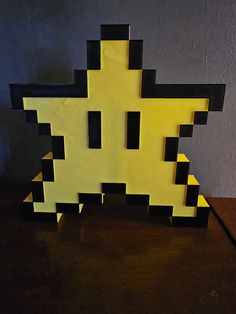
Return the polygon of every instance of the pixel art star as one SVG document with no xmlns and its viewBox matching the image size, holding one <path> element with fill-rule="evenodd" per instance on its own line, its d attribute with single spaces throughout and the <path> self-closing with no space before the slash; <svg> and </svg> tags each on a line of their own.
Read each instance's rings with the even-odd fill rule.
<svg viewBox="0 0 236 314">
<path fill-rule="evenodd" d="M 39 123 L 39 133 L 51 135 L 52 143 L 52 151 L 42 158 L 42 171 L 32 180 L 32 192 L 23 202 L 26 218 L 57 221 L 63 213 L 72 212 L 80 214 L 83 204 L 102 204 L 104 194 L 125 194 L 127 204 L 139 204 L 147 206 L 147 215 L 168 216 L 173 226 L 206 227 L 208 222 L 209 206 L 203 195 L 199 195 L 199 184 L 195 177 L 189 173 L 189 159 L 183 154 L 178 153 L 178 138 L 192 136 L 194 124 L 206 124 L 208 111 L 222 111 L 225 85 L 221 84 L 155 84 L 156 71 L 142 69 L 142 40 L 129 40 L 129 25 L 101 25 L 101 40 L 87 41 L 87 70 L 75 70 L 75 84 L 60 85 L 10 84 L 13 109 L 25 109 L 27 122 Z"/>
</svg>

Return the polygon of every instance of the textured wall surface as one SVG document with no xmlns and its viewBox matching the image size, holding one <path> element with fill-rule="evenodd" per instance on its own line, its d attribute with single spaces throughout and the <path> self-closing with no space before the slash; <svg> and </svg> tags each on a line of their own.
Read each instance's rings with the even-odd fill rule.
<svg viewBox="0 0 236 314">
<path fill-rule="evenodd" d="M 235 125 L 236 109 L 236 0 L 155 0 L 151 1 L 131 0 L 122 1 L 108 0 L 99 1 L 93 0 L 82 1 L 68 0 L 34 1 L 0 0 L 0 169 L 1 183 L 23 183 L 31 180 L 40 168 L 40 159 L 50 148 L 50 139 L 46 136 L 38 136 L 37 125 L 29 125 L 24 122 L 24 112 L 11 110 L 8 83 L 64 83 L 73 82 L 72 68 L 86 68 L 86 39 L 99 39 L 99 24 L 114 23 L 127 23 L 131 25 L 131 39 L 144 39 L 144 69 L 157 69 L 157 83 L 226 83 L 226 92 L 223 112 L 209 112 L 207 126 L 195 126 L 193 138 L 181 139 L 180 152 L 186 153 L 190 160 L 190 172 L 194 174 L 200 182 L 202 192 L 209 196 L 223 196 L 236 197 L 236 129 Z"/>
</svg>

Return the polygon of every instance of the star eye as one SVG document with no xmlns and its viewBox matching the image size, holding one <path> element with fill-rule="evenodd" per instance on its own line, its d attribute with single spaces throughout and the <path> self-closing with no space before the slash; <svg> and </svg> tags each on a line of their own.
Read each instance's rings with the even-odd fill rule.
<svg viewBox="0 0 236 314">
<path fill-rule="evenodd" d="M 88 137 L 89 141 L 88 142 L 89 148 L 94 149 L 100 149 L 101 147 L 101 111 L 89 111 L 88 114 Z"/>
<path fill-rule="evenodd" d="M 127 112 L 127 149 L 139 149 L 140 133 L 140 112 L 136 112 L 136 111 L 134 112 Z"/>
</svg>

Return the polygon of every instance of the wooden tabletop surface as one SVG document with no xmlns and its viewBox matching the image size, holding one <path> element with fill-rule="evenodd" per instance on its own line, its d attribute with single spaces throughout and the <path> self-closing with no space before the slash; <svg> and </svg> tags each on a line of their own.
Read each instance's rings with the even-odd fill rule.
<svg viewBox="0 0 236 314">
<path fill-rule="evenodd" d="M 214 213 L 225 230 L 233 242 L 236 244 L 236 198 L 232 198 L 212 197 L 208 197 L 207 199 L 212 208 L 212 209 Z"/>
<path fill-rule="evenodd" d="M 168 225 L 166 221 L 149 220 L 134 216 L 135 208 L 130 208 L 130 214 L 126 215 L 126 207 L 118 198 L 107 203 L 105 211 L 101 212 L 98 207 L 93 210 L 93 214 L 84 217 L 74 216 L 65 216 L 59 225 L 44 223 L 27 223 L 22 220 L 19 208 L 20 194 L 4 191 L 0 195 L 0 225 L 1 229 L 0 246 L 1 250 L 0 261 L 1 277 L 0 294 L 0 314 L 22 313 L 87 314 L 138 313 L 142 314 L 161 313 L 165 314 L 172 313 L 189 314 L 198 313 L 234 313 L 236 308 L 236 248 L 211 212 L 208 229 L 174 228 Z M 227 207 L 227 202 L 220 204 Z"/>
</svg>

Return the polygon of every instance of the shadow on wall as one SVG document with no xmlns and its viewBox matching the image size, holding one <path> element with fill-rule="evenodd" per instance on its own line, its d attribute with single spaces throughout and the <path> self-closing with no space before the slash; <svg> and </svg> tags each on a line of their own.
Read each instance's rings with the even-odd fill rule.
<svg viewBox="0 0 236 314">
<path fill-rule="evenodd" d="M 38 125 L 34 125 L 26 124 L 23 110 L 12 111 L 8 84 L 13 83 L 35 83 L 39 84 L 58 83 L 70 83 L 72 79 L 73 68 L 72 61 L 76 61 L 81 58 L 79 49 L 74 52 L 75 39 L 74 35 L 78 41 L 78 34 L 83 38 L 83 30 L 80 29 L 77 22 L 78 14 L 71 15 L 74 7 L 81 13 L 87 10 L 87 4 L 82 2 L 64 1 L 50 0 L 52 1 L 42 0 L 39 5 L 33 1 L 26 0 L 23 5 L 17 0 L 13 0 L 11 5 L 7 2 L 1 4 L 0 17 L 0 33 L 1 41 L 0 64 L 1 68 L 0 83 L 0 180 L 0 185 L 7 183 L 21 183 L 30 182 L 35 175 L 40 171 L 41 164 L 40 161 L 41 157 L 49 151 L 51 146 L 51 141 L 49 136 L 38 136 Z"/>
<path fill-rule="evenodd" d="M 25 114 L 23 110 L 14 110 L 11 108 L 10 93 L 9 94 L 5 93 L 0 95 L 0 169 L 1 185 L 6 184 L 17 184 L 30 182 L 35 175 L 41 170 L 41 164 L 40 160 L 47 152 L 51 150 L 51 137 L 46 135 L 38 135 L 38 124 L 34 124 L 26 123 L 25 118 Z M 55 59 L 52 66 L 48 64 L 46 58 L 40 62 L 42 65 L 37 72 L 32 73 L 32 79 L 26 83 L 34 83 L 43 84 L 51 82 L 55 82 L 55 78 L 57 78 L 57 83 L 62 81 L 62 78 L 68 77 L 68 70 L 71 67 L 70 62 L 66 62 L 64 53 L 64 65 L 61 60 L 55 63 Z M 35 64 L 29 61 L 29 68 L 31 63 Z M 15 81 L 15 83 L 23 83 L 19 82 Z"/>
</svg>

